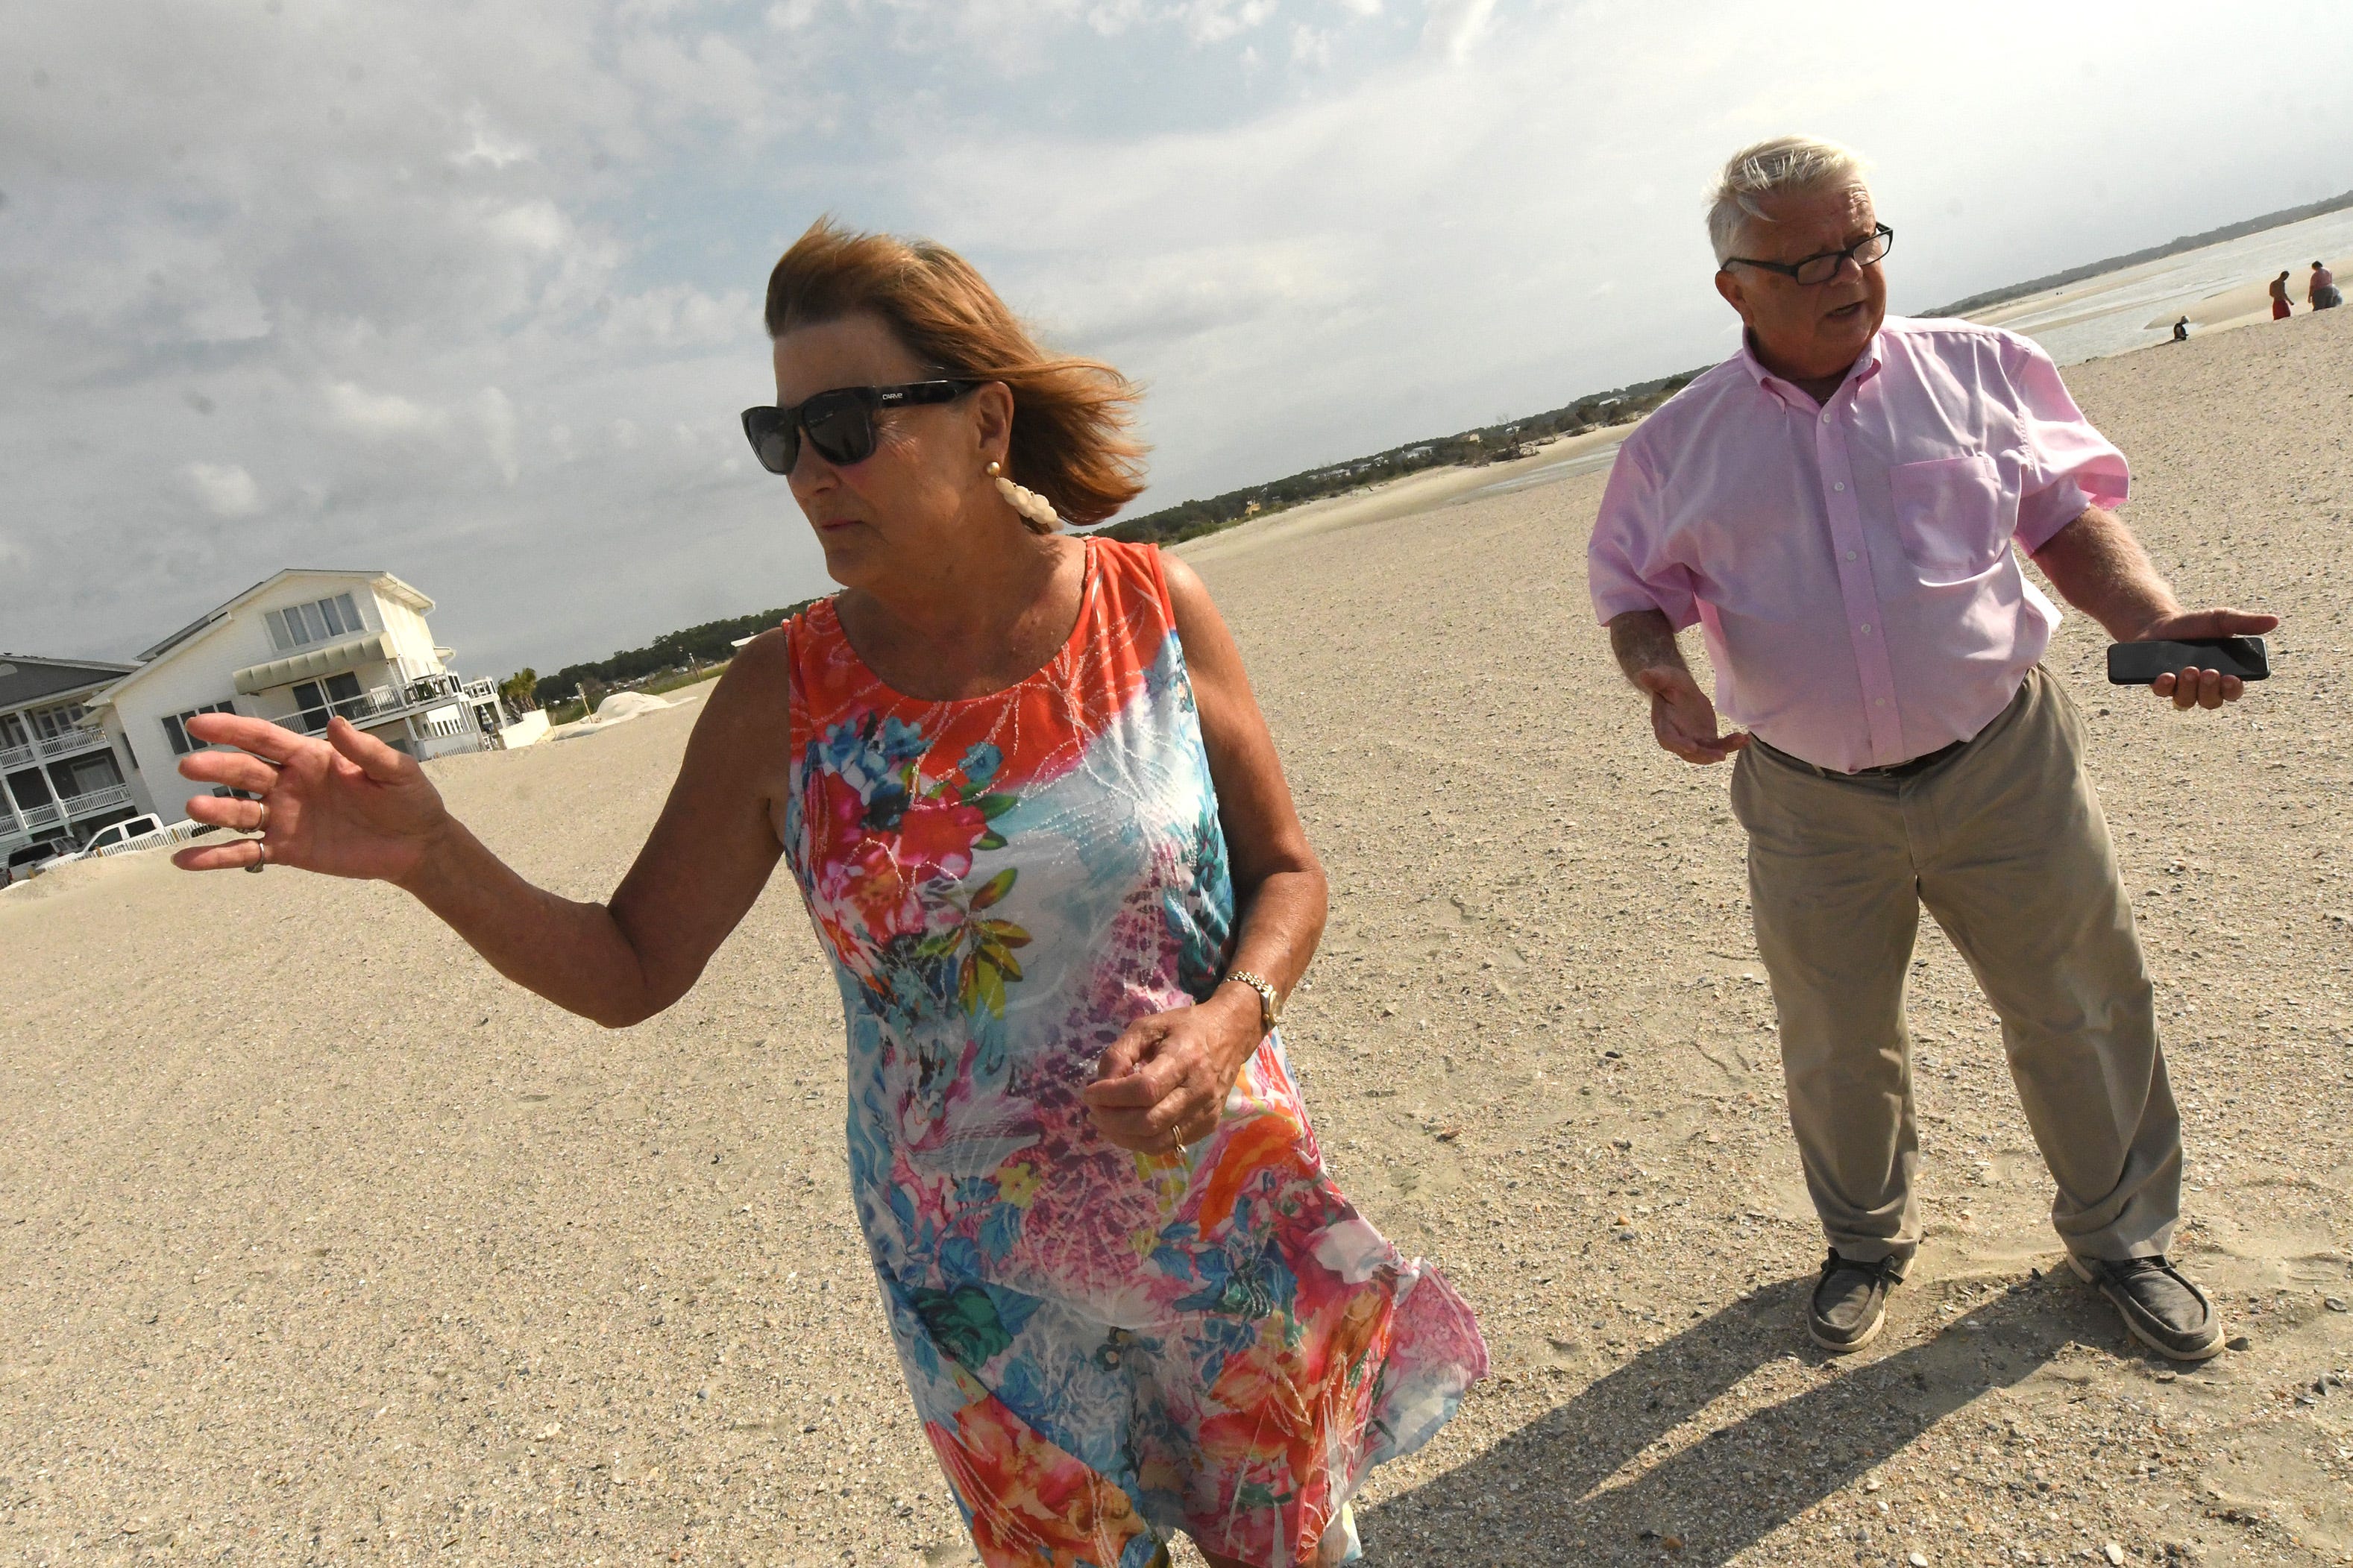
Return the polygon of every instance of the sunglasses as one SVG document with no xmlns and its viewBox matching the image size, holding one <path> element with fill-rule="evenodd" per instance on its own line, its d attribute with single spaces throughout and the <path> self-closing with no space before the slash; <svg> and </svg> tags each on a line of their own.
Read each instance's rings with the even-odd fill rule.
<svg viewBox="0 0 2353 1568">
<path fill-rule="evenodd" d="M 744 430 L 763 467 L 775 475 L 789 476 L 797 463 L 804 434 L 809 445 L 830 464 L 849 467 L 869 458 L 877 447 L 874 414 L 885 408 L 949 403 L 983 382 L 968 379 L 940 379 L 901 385 L 850 387 L 825 391 L 792 406 L 760 405 L 744 409 L 741 416 Z"/>
</svg>

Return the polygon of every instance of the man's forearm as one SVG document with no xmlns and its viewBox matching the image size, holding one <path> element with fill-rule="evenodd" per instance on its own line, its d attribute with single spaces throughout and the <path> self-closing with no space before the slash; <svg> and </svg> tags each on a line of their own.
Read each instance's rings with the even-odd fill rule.
<svg viewBox="0 0 2353 1568">
<path fill-rule="evenodd" d="M 1656 610 L 1625 612 L 1609 621 L 1612 650 L 1622 673 L 1631 681 L 1645 669 L 1665 669 L 1683 671 L 1688 670 L 1672 626 L 1664 614 Z"/>
<path fill-rule="evenodd" d="M 2032 558 L 2063 598 L 2099 622 L 2116 641 L 2133 641 L 2141 637 L 2151 622 L 2181 613 L 2182 607 L 2136 537 L 2116 514 L 2094 506 L 2057 531 Z"/>
</svg>

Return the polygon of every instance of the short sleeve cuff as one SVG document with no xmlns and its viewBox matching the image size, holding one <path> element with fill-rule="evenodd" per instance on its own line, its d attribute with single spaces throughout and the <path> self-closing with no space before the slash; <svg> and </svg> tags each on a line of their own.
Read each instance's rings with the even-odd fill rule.
<svg viewBox="0 0 2353 1568">
<path fill-rule="evenodd" d="M 1654 593 L 1633 589 L 1595 591 L 1593 600 L 1599 623 L 1605 626 L 1620 615 L 1646 611 L 1664 614 L 1675 630 L 1680 631 L 1698 623 L 1696 601 L 1689 595 L 1673 595 L 1662 596 Z"/>
<path fill-rule="evenodd" d="M 2094 502 L 2073 480 L 2063 480 L 2034 494 L 2021 498 L 2014 538 L 2029 556 L 2038 552 L 2059 531 L 2083 515 Z"/>
</svg>

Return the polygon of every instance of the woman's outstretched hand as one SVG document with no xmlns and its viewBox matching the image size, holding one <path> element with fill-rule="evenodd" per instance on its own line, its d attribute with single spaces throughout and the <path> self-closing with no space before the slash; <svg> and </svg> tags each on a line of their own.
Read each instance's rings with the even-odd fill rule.
<svg viewBox="0 0 2353 1568">
<path fill-rule="evenodd" d="M 402 882 L 415 872 L 451 822 L 440 796 L 414 759 L 361 731 L 340 716 L 331 719 L 324 738 L 307 737 L 257 719 L 214 712 L 188 719 L 185 729 L 199 742 L 238 749 L 198 752 L 183 758 L 178 770 L 194 782 L 222 785 L 261 797 L 258 801 L 211 795 L 193 796 L 186 806 L 192 819 L 263 837 L 185 848 L 174 855 L 174 865 L 192 870 L 245 868 L 262 860 L 341 877 Z"/>
<path fill-rule="evenodd" d="M 1109 1142 L 1136 1152 L 1168 1155 L 1214 1132 L 1233 1081 L 1262 1040 L 1258 994 L 1239 986 L 1222 986 L 1209 1001 L 1135 1019 L 1099 1059 L 1095 1079 L 1082 1091 L 1098 1129 Z"/>
</svg>

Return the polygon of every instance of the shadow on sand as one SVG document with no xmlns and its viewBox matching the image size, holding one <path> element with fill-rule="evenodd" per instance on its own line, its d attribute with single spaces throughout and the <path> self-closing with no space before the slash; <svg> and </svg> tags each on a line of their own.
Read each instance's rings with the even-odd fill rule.
<svg viewBox="0 0 2353 1568">
<path fill-rule="evenodd" d="M 1988 1391 L 2021 1382 L 2072 1342 L 2113 1343 L 2116 1325 L 2092 1294 L 2057 1278 L 2017 1283 L 1949 1321 L 1934 1338 L 1885 1355 L 1840 1362 L 1804 1342 L 1801 1311 L 1815 1281 L 1813 1275 L 1762 1287 L 1626 1363 L 1457 1470 L 1358 1511 L 1367 1568 L 1553 1563 L 1718 1564 L 1905 1448 L 1930 1426 Z M 1812 1385 L 1621 1478 L 1620 1472 L 1761 1366 L 1789 1357 L 1787 1381 L 1811 1380 Z M 1873 1523 L 1865 1562 L 1902 1561 L 1903 1550 L 1883 1525 Z M 1820 1562 L 1852 1560 L 1857 1542 L 1809 1542 Z M 1934 1282 L 1921 1282 L 1905 1317 L 1916 1319 Z"/>
</svg>

